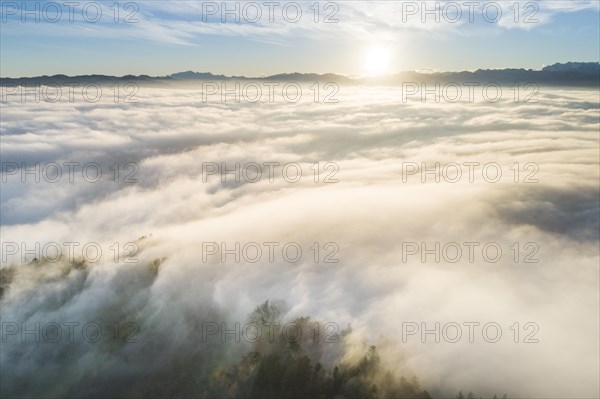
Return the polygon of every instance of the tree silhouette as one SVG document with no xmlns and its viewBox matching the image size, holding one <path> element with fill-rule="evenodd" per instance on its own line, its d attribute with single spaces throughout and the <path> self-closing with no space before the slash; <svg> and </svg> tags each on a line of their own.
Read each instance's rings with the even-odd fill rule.
<svg viewBox="0 0 600 399">
<path fill-rule="evenodd" d="M 260 326 L 270 323 L 271 334 L 265 329 L 260 337 L 252 345 L 252 350 L 244 355 L 238 363 L 228 369 L 216 367 L 204 389 L 204 394 L 195 396 L 252 399 L 279 399 L 283 398 L 296 399 L 432 399 L 431 395 L 421 388 L 416 376 L 412 376 L 408 379 L 384 367 L 376 346 L 370 346 L 362 356 L 352 362 L 338 362 L 328 368 L 318 361 L 324 351 L 322 340 L 315 342 L 309 334 L 294 340 L 286 339 L 277 325 L 282 325 L 280 304 L 267 301 L 256 307 L 247 320 Z M 300 317 L 293 322 L 305 332 L 316 325 L 307 317 Z M 341 350 L 344 346 L 344 340 L 348 338 L 352 330 L 348 329 L 339 333 L 340 341 L 326 345 L 337 345 Z M 461 391 L 458 398 L 465 399 Z"/>
</svg>

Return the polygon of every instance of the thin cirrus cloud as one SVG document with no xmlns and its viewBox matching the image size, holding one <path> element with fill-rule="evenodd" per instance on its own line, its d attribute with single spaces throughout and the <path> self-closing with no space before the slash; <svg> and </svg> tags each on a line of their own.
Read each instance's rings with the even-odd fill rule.
<svg viewBox="0 0 600 399">
<path fill-rule="evenodd" d="M 306 40 L 326 43 L 346 43 L 350 40 L 363 43 L 382 42 L 392 44 L 410 40 L 414 37 L 435 37 L 475 38 L 484 35 L 493 37 L 495 33 L 507 30 L 520 30 L 524 36 L 528 31 L 545 28 L 558 29 L 552 24 L 556 17 L 577 12 L 598 12 L 598 3 L 594 1 L 577 1 L 569 2 L 548 0 L 518 4 L 519 14 L 508 3 L 496 2 L 498 6 L 485 14 L 493 23 L 487 22 L 483 15 L 483 2 L 471 10 L 461 2 L 457 2 L 461 15 L 456 22 L 447 22 L 457 14 L 454 9 L 447 11 L 447 19 L 442 18 L 437 22 L 434 16 L 424 14 L 424 10 L 442 7 L 438 2 L 405 2 L 363 1 L 319 3 L 319 23 L 314 22 L 314 4 L 302 2 L 281 2 L 273 9 L 273 21 L 269 21 L 270 9 L 261 2 L 253 2 L 259 5 L 262 15 L 255 24 L 241 18 L 238 24 L 231 15 L 221 22 L 221 3 L 213 2 L 219 9 L 215 16 L 206 12 L 207 2 L 186 1 L 182 2 L 131 2 L 137 7 L 120 9 L 119 19 L 126 19 L 135 23 L 113 22 L 114 11 L 111 5 L 102 3 L 103 16 L 97 23 L 90 23 L 79 17 L 72 22 L 68 22 L 68 13 L 55 24 L 42 19 L 40 23 L 20 23 L 20 13 L 4 15 L 3 30 L 5 44 L 20 42 L 28 44 L 30 39 L 51 45 L 53 38 L 78 37 L 78 41 L 68 41 L 67 46 L 80 46 L 82 40 L 108 39 L 113 40 L 123 40 L 146 47 L 153 43 L 188 46 L 206 46 L 206 37 L 239 38 L 251 42 L 293 46 Z M 298 22 L 291 22 L 293 13 L 289 10 L 287 19 L 283 15 L 284 6 L 289 3 L 300 4 L 302 15 Z M 338 23 L 322 23 L 329 14 Z M 249 2 L 235 2 L 240 10 Z M 77 17 L 84 5 L 74 7 Z M 502 16 L 495 21 L 499 7 Z M 412 7 L 417 7 L 416 13 Z"/>
</svg>

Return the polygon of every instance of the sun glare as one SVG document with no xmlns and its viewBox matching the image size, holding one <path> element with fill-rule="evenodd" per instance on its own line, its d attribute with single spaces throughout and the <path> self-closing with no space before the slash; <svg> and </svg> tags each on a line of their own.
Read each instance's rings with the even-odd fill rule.
<svg viewBox="0 0 600 399">
<path fill-rule="evenodd" d="M 373 76 L 378 75 L 389 72 L 391 61 L 391 54 L 388 48 L 381 47 L 372 47 L 367 50 L 365 54 L 364 63 L 364 67 L 366 74 Z"/>
</svg>

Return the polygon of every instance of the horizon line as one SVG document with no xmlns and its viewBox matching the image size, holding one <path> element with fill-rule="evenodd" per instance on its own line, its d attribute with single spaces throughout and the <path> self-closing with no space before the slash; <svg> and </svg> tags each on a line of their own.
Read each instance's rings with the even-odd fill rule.
<svg viewBox="0 0 600 399">
<path fill-rule="evenodd" d="M 426 68 L 414 69 L 375 75 L 361 74 L 347 74 L 332 72 L 319 73 L 315 72 L 281 72 L 273 74 L 264 74 L 257 76 L 233 75 L 226 75 L 217 72 L 199 71 L 189 70 L 174 72 L 168 75 L 130 74 L 121 75 L 121 76 L 96 73 L 69 75 L 63 73 L 59 73 L 51 75 L 23 76 L 16 77 L 8 76 L 0 76 L 0 79 L 31 79 L 35 78 L 66 77 L 71 78 L 95 76 L 121 78 L 130 77 L 138 78 L 145 77 L 158 79 L 163 78 L 170 78 L 175 75 L 187 73 L 200 74 L 205 74 L 215 76 L 221 76 L 228 78 L 262 79 L 284 75 L 315 75 L 319 76 L 330 75 L 334 75 L 345 78 L 352 79 L 379 78 L 393 76 L 405 73 L 416 73 L 426 75 L 430 75 L 448 73 L 472 73 L 480 71 L 494 71 L 517 70 L 540 72 L 550 66 L 577 64 L 595 64 L 600 65 L 600 61 L 568 61 L 563 63 L 559 62 L 542 66 L 542 68 L 537 69 L 518 67 L 494 68 L 488 68 L 484 69 L 480 68 L 468 70 L 458 70 L 450 71 Z"/>
</svg>

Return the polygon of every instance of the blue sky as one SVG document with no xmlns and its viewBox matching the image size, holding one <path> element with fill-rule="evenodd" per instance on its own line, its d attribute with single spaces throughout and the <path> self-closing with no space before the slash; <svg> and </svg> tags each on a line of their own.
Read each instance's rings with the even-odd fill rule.
<svg viewBox="0 0 600 399">
<path fill-rule="evenodd" d="M 178 1 L 101 2 L 81 1 L 72 10 L 64 1 L 25 1 L 27 13 L 20 2 L 1 0 L 0 75 L 7 77 L 64 74 L 104 74 L 117 75 L 134 74 L 163 75 L 185 70 L 204 71 L 234 75 L 256 76 L 286 72 L 332 72 L 351 75 L 373 74 L 375 64 L 379 73 L 429 69 L 447 71 L 489 68 L 520 67 L 538 69 L 547 64 L 570 61 L 598 61 L 600 57 L 599 1 L 482 1 L 470 11 L 466 1 L 449 2 L 459 7 L 461 16 L 445 1 L 433 2 L 381 1 L 305 2 L 279 1 L 268 4 L 264 1 L 228 2 L 228 7 L 238 7 L 239 24 L 230 13 L 222 22 L 222 2 Z M 437 2 L 440 18 L 436 23 L 436 14 L 424 14 L 424 6 L 434 10 Z M 314 21 L 315 9 L 319 10 L 319 22 Z M 326 15 L 333 15 L 328 24 L 323 21 Z M 115 22 L 115 2 L 120 10 Z M 497 9 L 502 10 L 502 17 L 496 20 Z M 303 16 L 296 18 L 298 6 Z M 485 6 L 487 11 L 487 21 L 482 11 Z M 515 15 L 515 3 L 520 11 Z M 255 13 L 260 8 L 261 17 Z"/>
</svg>

